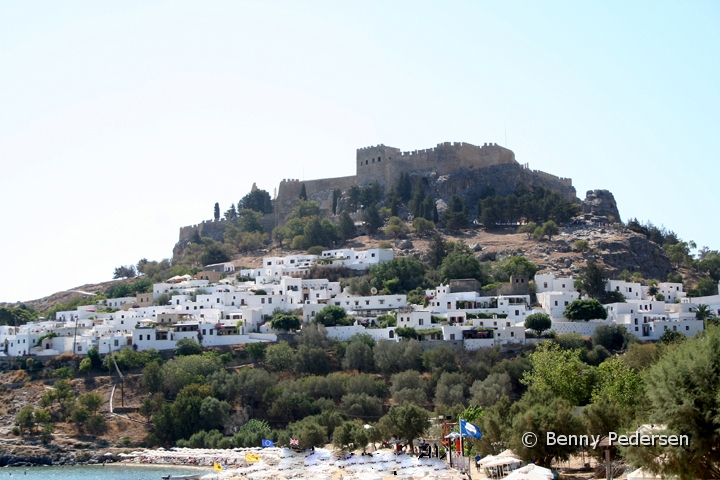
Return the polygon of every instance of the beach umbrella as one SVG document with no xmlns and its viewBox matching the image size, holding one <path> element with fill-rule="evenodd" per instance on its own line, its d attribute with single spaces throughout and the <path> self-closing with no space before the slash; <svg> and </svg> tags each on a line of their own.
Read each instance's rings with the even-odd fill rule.
<svg viewBox="0 0 720 480">
<path fill-rule="evenodd" d="M 506 477 L 511 480 L 552 480 L 554 477 L 552 471 L 546 468 L 538 466 L 534 464 L 530 464 L 514 470 L 511 474 Z"/>
<path fill-rule="evenodd" d="M 520 460 L 512 457 L 496 457 L 496 458 L 485 464 L 481 466 L 486 467 L 491 467 L 509 465 L 518 463 L 522 463 Z"/>
</svg>

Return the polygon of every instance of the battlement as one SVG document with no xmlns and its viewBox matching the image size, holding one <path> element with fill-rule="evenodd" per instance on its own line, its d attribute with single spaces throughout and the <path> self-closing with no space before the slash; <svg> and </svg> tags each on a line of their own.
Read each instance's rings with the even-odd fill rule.
<svg viewBox="0 0 720 480">
<path fill-rule="evenodd" d="M 454 147 L 456 148 L 466 146 L 473 148 L 477 148 L 481 149 L 491 147 L 500 147 L 495 143 L 486 143 L 482 146 L 478 146 L 465 142 L 446 142 L 439 144 L 435 147 L 419 150 L 410 151 L 406 151 L 400 152 L 400 156 L 411 156 L 415 155 L 432 153 L 436 151 L 436 149 L 443 148 L 450 148 Z M 372 148 L 371 146 L 366 148 Z"/>
<path fill-rule="evenodd" d="M 481 168 L 502 164 L 516 163 L 513 152 L 496 144 L 488 143 L 478 146 L 465 142 L 444 142 L 430 148 L 410 151 L 405 151 L 382 144 L 357 149 L 356 158 L 356 170 L 359 184 L 366 184 L 378 181 L 384 184 L 393 184 L 402 172 L 425 170 L 433 170 L 439 175 L 447 174 L 462 168 L 472 169 Z"/>
</svg>

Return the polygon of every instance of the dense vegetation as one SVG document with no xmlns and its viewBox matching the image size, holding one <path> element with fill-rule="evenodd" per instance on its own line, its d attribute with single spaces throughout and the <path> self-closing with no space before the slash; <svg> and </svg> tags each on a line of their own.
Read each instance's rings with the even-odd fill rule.
<svg viewBox="0 0 720 480">
<path fill-rule="evenodd" d="M 691 435 L 690 448 L 630 448 L 611 452 L 655 472 L 692 478 L 717 468 L 716 437 L 713 416 L 718 409 L 720 368 L 715 360 L 720 356 L 720 328 L 710 325 L 707 332 L 691 339 L 670 336 L 658 344 L 641 343 L 622 327 L 599 327 L 589 340 L 577 334 L 562 335 L 511 354 L 503 354 L 496 348 L 459 352 L 443 346 L 423 352 L 418 341 L 376 342 L 364 334 L 343 342 L 328 339 L 324 327 L 316 323 L 304 328 L 293 343 L 251 344 L 236 358 L 256 361 L 254 365 L 227 369 L 232 356 L 203 350 L 191 341 L 177 349 L 175 358 L 165 362 L 154 351 L 136 352 L 129 348 L 103 360 L 94 349 L 81 362 L 81 372 L 114 368 L 115 361 L 123 371 L 142 368 L 146 398 L 139 412 L 154 424 L 146 441 L 155 445 L 223 448 L 259 446 L 264 437 L 286 446 L 291 438 L 298 439 L 302 448 L 324 445 L 331 440 L 339 447 L 361 448 L 371 442 L 396 438 L 407 441 L 433 433 L 429 419 L 438 415 L 462 415 L 479 425 L 483 433 L 482 440 L 468 442 L 468 454 L 493 454 L 510 447 L 524 458 L 546 466 L 579 452 L 577 447 L 539 445 L 531 450 L 521 445 L 522 432 L 533 431 L 542 439 L 549 430 L 562 435 L 634 431 L 637 424 L 651 423 L 667 425 L 669 432 Z M 80 432 L 99 433 L 105 428 L 97 412 L 101 400 L 88 393 L 78 398 L 68 381 L 60 379 L 43 397 L 38 408 L 28 407 L 16 414 L 17 434 L 40 428 L 46 437 L 53 432 L 53 422 L 70 419 Z M 653 460 L 664 454 L 668 460 L 664 465 Z M 581 414 L 574 412 L 574 406 L 585 406 Z M 600 449 L 589 454 L 603 455 Z"/>
<path fill-rule="evenodd" d="M 477 218 L 483 225 L 488 226 L 499 224 L 515 223 L 544 222 L 552 220 L 556 223 L 568 223 L 578 212 L 580 207 L 577 203 L 565 199 L 556 193 L 541 187 L 535 187 L 531 189 L 521 183 L 513 194 L 502 196 L 496 195 L 493 188 L 489 188 L 485 190 L 478 201 L 477 208 Z"/>
</svg>

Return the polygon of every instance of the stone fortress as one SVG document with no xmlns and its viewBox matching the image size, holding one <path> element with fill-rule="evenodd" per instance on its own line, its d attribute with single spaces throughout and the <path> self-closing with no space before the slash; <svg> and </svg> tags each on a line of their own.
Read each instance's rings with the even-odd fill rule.
<svg viewBox="0 0 720 480">
<path fill-rule="evenodd" d="M 435 199 L 447 201 L 454 193 L 460 195 L 473 215 L 479 197 L 485 189 L 492 188 L 497 194 L 506 195 L 514 192 L 518 185 L 539 186 L 552 190 L 571 200 L 578 200 L 571 179 L 558 177 L 541 171 L 529 169 L 528 165 L 517 162 L 513 151 L 493 143 L 478 146 L 463 142 L 444 142 L 435 147 L 421 150 L 405 151 L 381 144 L 357 149 L 355 164 L 357 174 L 350 176 L 310 180 L 286 179 L 281 181 L 274 202 L 274 213 L 265 215 L 263 219 L 264 228 L 269 234 L 274 226 L 283 225 L 287 214 L 295 207 L 304 184 L 308 199 L 317 201 L 325 214 L 332 212 L 333 191 L 346 192 L 352 185 L 365 186 L 377 181 L 387 190 L 397 183 L 401 173 L 409 173 L 412 180 L 421 179 L 430 193 Z M 188 243 L 194 232 L 221 241 L 227 223 L 222 219 L 217 222 L 209 220 L 196 225 L 181 227 L 179 240 L 175 251 L 181 251 Z"/>
<path fill-rule="evenodd" d="M 419 176 L 426 180 L 436 198 L 444 198 L 456 193 L 461 194 L 474 188 L 492 187 L 500 194 L 511 193 L 519 183 L 542 186 L 558 192 L 568 198 L 577 199 L 571 180 L 528 168 L 527 164 L 522 165 L 516 161 L 514 152 L 496 144 L 486 144 L 478 146 L 463 142 L 444 142 L 435 147 L 422 150 L 406 151 L 382 145 L 359 148 L 356 152 L 356 175 L 343 177 L 301 181 L 294 179 L 285 179 L 280 184 L 275 201 L 275 224 L 282 224 L 285 216 L 290 212 L 304 185 L 309 199 L 318 201 L 324 211 L 330 211 L 332 204 L 332 190 L 346 191 L 352 185 L 364 186 L 377 181 L 387 189 L 396 184 L 402 172 L 407 172 L 413 177 Z M 464 195 L 469 202 L 477 201 L 480 191 Z"/>
</svg>

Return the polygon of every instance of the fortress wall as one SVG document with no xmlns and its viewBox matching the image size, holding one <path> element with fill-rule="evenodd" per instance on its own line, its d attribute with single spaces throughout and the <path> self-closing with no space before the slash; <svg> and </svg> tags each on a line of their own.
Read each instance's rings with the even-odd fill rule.
<svg viewBox="0 0 720 480">
<path fill-rule="evenodd" d="M 531 170 L 533 174 L 537 175 L 539 177 L 549 181 L 557 182 L 566 186 L 571 187 L 572 185 L 572 179 L 568 178 L 557 177 L 557 176 L 542 171 L 536 170 Z"/>
<path fill-rule="evenodd" d="M 356 163 L 358 184 L 365 184 L 379 181 L 387 186 L 394 184 L 402 172 L 407 172 L 421 170 L 433 170 L 439 175 L 445 175 L 464 167 L 469 169 L 480 168 L 503 164 L 516 163 L 513 152 L 500 146 L 489 144 L 478 146 L 461 142 L 445 142 L 433 148 L 404 152 L 398 149 L 381 145 L 358 149 Z"/>
<path fill-rule="evenodd" d="M 577 201 L 577 193 L 572 185 L 572 180 L 568 178 L 562 178 L 540 171 L 528 169 L 522 166 L 517 173 L 518 181 L 531 186 L 539 186 L 553 190 L 567 199 L 573 201 Z"/>
<path fill-rule="evenodd" d="M 356 176 L 340 177 L 302 181 L 295 179 L 284 179 L 280 184 L 275 202 L 274 215 L 276 225 L 283 225 L 285 217 L 294 207 L 304 184 L 308 199 L 317 201 L 320 205 L 321 210 L 328 212 L 332 210 L 332 190 L 335 189 L 345 190 L 355 183 L 357 178 Z"/>
<path fill-rule="evenodd" d="M 220 218 L 217 222 L 212 220 L 207 220 L 195 225 L 180 227 L 179 240 L 181 242 L 189 240 L 195 231 L 197 230 L 201 237 L 208 237 L 216 240 L 220 239 L 221 241 L 227 223 L 224 218 Z"/>
</svg>

